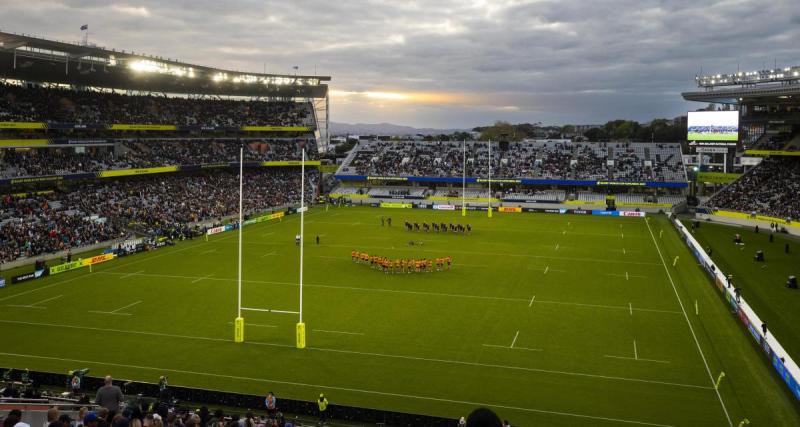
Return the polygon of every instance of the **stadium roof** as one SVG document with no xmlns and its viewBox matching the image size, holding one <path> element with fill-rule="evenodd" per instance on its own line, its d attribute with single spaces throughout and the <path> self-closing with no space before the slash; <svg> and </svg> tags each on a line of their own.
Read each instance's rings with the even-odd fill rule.
<svg viewBox="0 0 800 427">
<path fill-rule="evenodd" d="M 681 93 L 683 98 L 689 101 L 730 104 L 762 101 L 772 103 L 797 103 L 800 98 L 800 67 L 788 67 L 746 72 L 739 72 L 728 74 L 704 75 L 694 77 L 700 90 Z"/>
<path fill-rule="evenodd" d="M 139 91 L 230 96 L 325 98 L 329 87 L 323 83 L 332 80 L 329 76 L 290 75 L 249 73 L 185 63 L 177 60 L 95 46 L 45 39 L 29 35 L 0 32 L 0 78 L 47 83 L 54 83 Z"/>
</svg>

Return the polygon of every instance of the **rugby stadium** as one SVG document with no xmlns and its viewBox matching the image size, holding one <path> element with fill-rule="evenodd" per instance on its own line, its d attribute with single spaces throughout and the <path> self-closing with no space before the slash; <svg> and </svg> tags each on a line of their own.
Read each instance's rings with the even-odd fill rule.
<svg viewBox="0 0 800 427">
<path fill-rule="evenodd" d="M 116 49 L 0 31 L 0 369 L 3 373 L 0 417 L 8 426 L 213 426 L 619 426 L 800 426 L 800 289 L 800 197 L 800 66 L 697 76 L 681 97 L 697 105 L 680 124 L 682 140 L 589 139 L 578 136 L 491 139 L 473 131 L 468 139 L 347 135 L 351 147 L 335 155 L 330 119 L 332 76 L 243 72 Z"/>
</svg>

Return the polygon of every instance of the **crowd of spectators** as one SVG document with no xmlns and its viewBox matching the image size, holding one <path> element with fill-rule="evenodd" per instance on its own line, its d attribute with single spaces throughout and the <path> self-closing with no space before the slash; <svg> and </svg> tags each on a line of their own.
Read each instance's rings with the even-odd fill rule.
<svg viewBox="0 0 800 427">
<path fill-rule="evenodd" d="M 91 410 L 87 407 L 81 407 L 76 413 L 62 412 L 56 407 L 51 407 L 47 412 L 47 423 L 42 427 L 203 427 L 298 427 L 304 424 L 295 417 L 287 416 L 278 410 L 272 411 L 263 411 L 269 413 L 257 414 L 253 411 L 247 411 L 242 414 L 227 413 L 220 409 L 211 412 L 204 406 L 196 411 L 191 411 L 184 408 L 169 408 L 162 405 L 152 410 L 144 410 L 138 406 L 128 407 L 119 411 L 113 411 L 105 407 L 101 407 Z M 0 427 L 32 427 L 22 421 L 24 414 L 20 409 L 13 409 L 4 417 L 0 416 Z"/>
<path fill-rule="evenodd" d="M 238 172 L 227 170 L 217 170 L 212 172 L 188 175 L 168 174 L 143 176 L 134 178 L 100 181 L 70 190 L 26 197 L 3 196 L 0 214 L 0 261 L 7 262 L 20 258 L 55 252 L 122 237 L 133 230 L 153 236 L 179 237 L 192 235 L 191 226 L 199 222 L 218 220 L 238 213 Z M 299 202 L 301 177 L 298 168 L 266 168 L 245 171 L 244 202 L 243 207 L 245 214 L 256 214 L 270 208 Z M 314 199 L 319 175 L 317 170 L 307 170 L 306 193 L 308 202 Z"/>
<path fill-rule="evenodd" d="M 755 213 L 778 218 L 789 219 L 795 221 L 800 220 L 800 172 L 800 162 L 797 158 L 785 157 L 771 157 L 763 160 L 758 166 L 718 192 L 706 203 L 713 208 L 739 211 L 750 214 Z"/>
<path fill-rule="evenodd" d="M 493 142 L 491 153 L 491 176 L 498 179 L 513 178 L 582 180 L 650 181 L 686 182 L 686 177 L 679 144 L 653 143 L 576 143 L 556 141 L 525 141 L 508 143 L 507 148 Z M 366 141 L 359 144 L 340 169 L 340 173 L 381 176 L 408 176 L 459 177 L 466 168 L 466 175 L 472 177 L 487 177 L 489 172 L 489 147 L 487 142 L 466 142 L 466 154 L 463 143 L 456 142 L 390 141 Z"/>
<path fill-rule="evenodd" d="M 116 146 L 40 148 L 23 151 L 8 149 L 0 150 L 0 178 L 8 178 L 93 172 L 117 169 L 238 162 L 240 142 L 235 139 L 170 139 L 168 140 L 128 140 L 118 141 Z M 245 161 L 300 160 L 302 147 L 306 147 L 306 159 L 312 160 L 318 157 L 316 143 L 312 140 L 271 140 L 254 140 L 245 143 Z"/>
<path fill-rule="evenodd" d="M 284 126 L 310 125 L 314 122 L 310 104 L 287 101 L 249 101 L 218 99 L 195 99 L 149 95 L 125 95 L 116 93 L 16 85 L 0 83 L 0 121 L 37 122 L 87 124 L 164 124 L 190 126 L 208 126 L 221 127 L 250 125 L 261 126 L 271 125 Z"/>
</svg>

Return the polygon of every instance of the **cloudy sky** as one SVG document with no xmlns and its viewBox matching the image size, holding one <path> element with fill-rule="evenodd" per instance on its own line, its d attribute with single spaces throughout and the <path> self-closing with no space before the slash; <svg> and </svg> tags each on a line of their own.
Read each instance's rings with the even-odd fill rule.
<svg viewBox="0 0 800 427">
<path fill-rule="evenodd" d="M 693 78 L 701 70 L 714 73 L 777 66 L 800 65 L 800 7 L 797 0 L 446 0 L 424 1 L 402 0 L 290 0 L 286 1 L 154 0 L 119 2 L 112 0 L 71 1 L 47 0 L 3 0 L 0 29 L 78 41 L 82 24 L 90 25 L 90 40 L 103 46 L 153 54 L 208 65 L 257 72 L 291 72 L 295 64 L 305 74 L 331 75 L 331 119 L 340 122 L 387 122 L 423 127 L 470 127 L 502 120 L 555 124 L 599 123 L 618 118 L 646 121 L 656 117 L 674 117 L 701 105 L 683 102 L 679 92 L 694 89 Z"/>
</svg>

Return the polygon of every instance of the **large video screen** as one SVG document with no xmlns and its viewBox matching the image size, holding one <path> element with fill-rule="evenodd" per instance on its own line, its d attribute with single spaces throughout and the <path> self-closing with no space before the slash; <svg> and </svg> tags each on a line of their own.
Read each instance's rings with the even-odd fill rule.
<svg viewBox="0 0 800 427">
<path fill-rule="evenodd" d="M 688 112 L 687 131 L 687 141 L 737 141 L 739 132 L 739 111 L 705 111 L 703 112 Z"/>
</svg>

